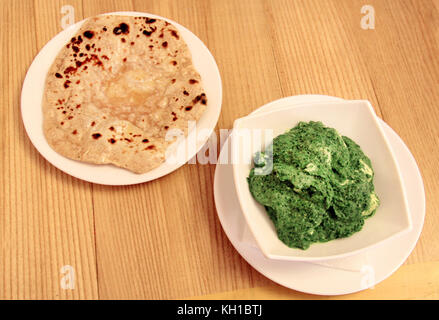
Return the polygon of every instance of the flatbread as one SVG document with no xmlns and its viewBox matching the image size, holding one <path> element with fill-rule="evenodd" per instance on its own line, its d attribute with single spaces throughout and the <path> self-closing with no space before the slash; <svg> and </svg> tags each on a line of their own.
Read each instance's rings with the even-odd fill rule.
<svg viewBox="0 0 439 320">
<path fill-rule="evenodd" d="M 99 164 L 112 164 L 139 173 L 147 172 L 164 162 L 166 149 L 172 141 L 166 141 L 165 136 L 169 129 L 180 129 L 187 135 L 188 121 L 195 121 L 199 119 L 207 107 L 207 98 L 204 92 L 200 75 L 193 66 L 190 52 L 178 30 L 171 24 L 163 20 L 144 17 L 136 17 L 107 15 L 94 17 L 87 20 L 76 34 L 60 51 L 47 75 L 43 103 L 44 125 L 44 134 L 51 147 L 59 153 L 69 158 Z"/>
</svg>

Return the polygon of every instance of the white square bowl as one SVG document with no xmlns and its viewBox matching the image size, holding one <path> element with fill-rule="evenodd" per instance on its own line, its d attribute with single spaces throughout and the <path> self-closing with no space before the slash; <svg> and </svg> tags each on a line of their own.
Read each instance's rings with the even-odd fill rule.
<svg viewBox="0 0 439 320">
<path fill-rule="evenodd" d="M 402 183 L 400 172 L 392 151 L 369 101 L 357 100 L 349 101 L 344 101 L 296 105 L 245 117 L 236 120 L 231 139 L 234 181 L 238 198 L 246 221 L 259 247 L 267 258 L 296 261 L 315 261 L 342 258 L 359 253 L 382 243 L 387 240 L 410 230 L 412 225 L 405 193 Z M 264 207 L 257 202 L 250 193 L 247 178 L 253 165 L 252 158 L 254 152 L 264 149 L 271 141 L 258 141 L 256 135 L 260 135 L 261 131 L 272 130 L 273 138 L 287 131 L 297 125 L 301 121 L 321 121 L 324 125 L 336 129 L 341 135 L 346 136 L 354 140 L 371 160 L 375 174 L 374 179 L 375 191 L 380 199 L 381 203 L 374 216 L 366 220 L 362 230 L 349 237 L 330 241 L 325 243 L 314 243 L 306 250 L 290 248 L 278 239 L 275 228 Z M 243 139 L 245 135 L 236 133 L 246 131 L 252 134 L 251 139 Z M 247 152 L 251 143 L 251 152 Z"/>
</svg>

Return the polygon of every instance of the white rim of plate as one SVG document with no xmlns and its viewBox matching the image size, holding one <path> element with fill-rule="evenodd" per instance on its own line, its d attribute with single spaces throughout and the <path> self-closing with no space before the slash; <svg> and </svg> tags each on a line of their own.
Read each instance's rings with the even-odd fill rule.
<svg viewBox="0 0 439 320">
<path fill-rule="evenodd" d="M 108 164 L 96 165 L 70 159 L 59 154 L 49 146 L 45 138 L 43 128 L 42 100 L 46 75 L 53 61 L 62 47 L 74 34 L 88 18 L 78 22 L 57 34 L 39 52 L 29 68 L 22 86 L 21 101 L 22 118 L 26 132 L 32 143 L 42 156 L 53 165 L 62 171 L 76 178 L 93 183 L 105 185 L 129 185 L 147 182 L 164 176 L 176 170 L 197 154 L 206 142 L 216 126 L 221 111 L 222 101 L 222 83 L 218 67 L 212 54 L 203 42 L 189 30 L 176 22 L 167 18 L 148 13 L 129 11 L 120 11 L 102 14 L 107 15 L 144 16 L 164 20 L 174 25 L 180 32 L 190 49 L 195 67 L 200 74 L 203 82 L 203 86 L 208 97 L 208 107 L 196 124 L 198 128 L 205 130 L 202 139 L 197 140 L 196 147 L 186 153 L 185 160 L 174 164 L 164 163 L 158 167 L 144 174 L 136 174 L 125 169 Z"/>
<path fill-rule="evenodd" d="M 394 135 L 393 139 L 397 140 L 398 144 L 391 143 L 392 149 L 396 146 L 403 150 L 406 155 L 403 159 L 409 162 L 404 166 L 411 166 L 414 171 L 412 174 L 419 184 L 420 190 L 418 190 L 419 203 L 415 204 L 411 203 L 412 207 L 417 205 L 420 212 L 411 212 L 413 224 L 412 230 L 397 239 L 392 240 L 376 248 L 366 252 L 369 256 L 375 254 L 378 261 L 389 256 L 393 261 L 383 261 L 379 267 L 375 265 L 378 276 L 374 278 L 372 283 L 368 283 L 367 287 L 363 287 L 358 280 L 358 287 L 350 284 L 337 289 L 325 288 L 309 284 L 308 279 L 303 280 L 304 273 L 315 273 L 324 274 L 326 278 L 330 277 L 341 282 L 347 277 L 357 273 L 350 272 L 305 262 L 275 260 L 266 258 L 259 249 L 250 247 L 246 244 L 240 242 L 239 235 L 234 234 L 233 228 L 223 212 L 224 208 L 217 190 L 219 189 L 219 167 L 216 168 L 214 180 L 214 198 L 218 216 L 224 231 L 235 249 L 254 269 L 272 281 L 290 289 L 306 293 L 318 295 L 340 295 L 353 293 L 373 287 L 393 274 L 404 262 L 409 256 L 415 247 L 422 231 L 425 215 L 425 192 L 421 174 L 414 158 L 410 151 L 403 141 L 391 127 L 386 124 L 383 120 L 379 120 L 386 134 Z M 341 98 L 329 96 L 312 94 L 308 95 L 301 95 L 282 98 L 268 103 L 255 110 L 251 114 L 264 111 L 281 106 L 285 103 L 298 104 L 317 102 L 334 101 Z M 398 250 L 388 251 L 384 249 L 398 245 Z M 400 242 L 405 242 L 405 250 L 400 249 Z M 295 278 L 295 269 L 299 269 L 299 278 Z M 233 177 L 231 173 L 230 180 L 233 184 Z M 281 271 L 287 267 L 288 272 Z M 239 206 L 235 210 L 241 210 Z M 244 224 L 245 219 L 241 217 Z"/>
</svg>

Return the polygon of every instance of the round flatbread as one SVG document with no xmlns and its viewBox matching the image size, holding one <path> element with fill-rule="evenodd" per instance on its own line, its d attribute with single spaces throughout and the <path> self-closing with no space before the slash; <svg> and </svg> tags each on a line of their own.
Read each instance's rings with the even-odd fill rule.
<svg viewBox="0 0 439 320">
<path fill-rule="evenodd" d="M 186 135 L 188 130 L 188 121 L 195 121 L 199 119 L 207 107 L 207 98 L 204 92 L 200 76 L 194 67 L 189 49 L 177 29 L 171 24 L 163 20 L 144 17 L 105 15 L 88 19 L 76 34 L 60 51 L 47 75 L 43 103 L 44 125 L 44 134 L 51 147 L 59 153 L 72 159 L 98 164 L 112 164 L 139 173 L 147 172 L 164 162 L 166 149 L 174 141 L 166 141 L 166 133 L 171 129 L 179 129 Z"/>
</svg>

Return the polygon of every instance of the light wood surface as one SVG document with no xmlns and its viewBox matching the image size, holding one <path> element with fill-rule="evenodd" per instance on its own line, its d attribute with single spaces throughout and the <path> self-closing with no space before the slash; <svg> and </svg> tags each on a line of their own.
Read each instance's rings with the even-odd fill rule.
<svg viewBox="0 0 439 320">
<path fill-rule="evenodd" d="M 0 102 L 0 174 L 0 299 L 79 299 L 244 298 L 282 299 L 325 298 L 307 295 L 286 289 L 265 278 L 249 266 L 233 248 L 222 230 L 217 217 L 213 197 L 214 165 L 186 165 L 173 173 L 153 182 L 127 187 L 110 187 L 90 184 L 73 178 L 50 165 L 33 147 L 24 130 L 20 112 L 20 92 L 26 71 L 38 51 L 61 30 L 61 7 L 66 4 L 74 6 L 76 21 L 101 13 L 115 11 L 143 11 L 168 17 L 187 27 L 203 40 L 215 57 L 221 72 L 224 90 L 222 111 L 217 128 L 231 128 L 233 121 L 272 100 L 286 96 L 311 93 L 332 95 L 350 99 L 369 99 L 377 112 L 402 138 L 415 156 L 424 178 L 427 203 L 425 226 L 417 246 L 406 262 L 395 274 L 372 289 L 338 298 L 439 298 L 439 165 L 439 109 L 437 105 L 439 98 L 439 1 L 419 0 L 367 0 L 232 0 L 121 0 L 65 0 L 0 0 L 0 41 L 1 45 Z M 374 31 L 360 28 L 361 7 L 367 3 L 375 8 L 376 24 Z M 61 267 L 71 265 L 75 271 L 75 289 L 61 288 Z"/>
</svg>

